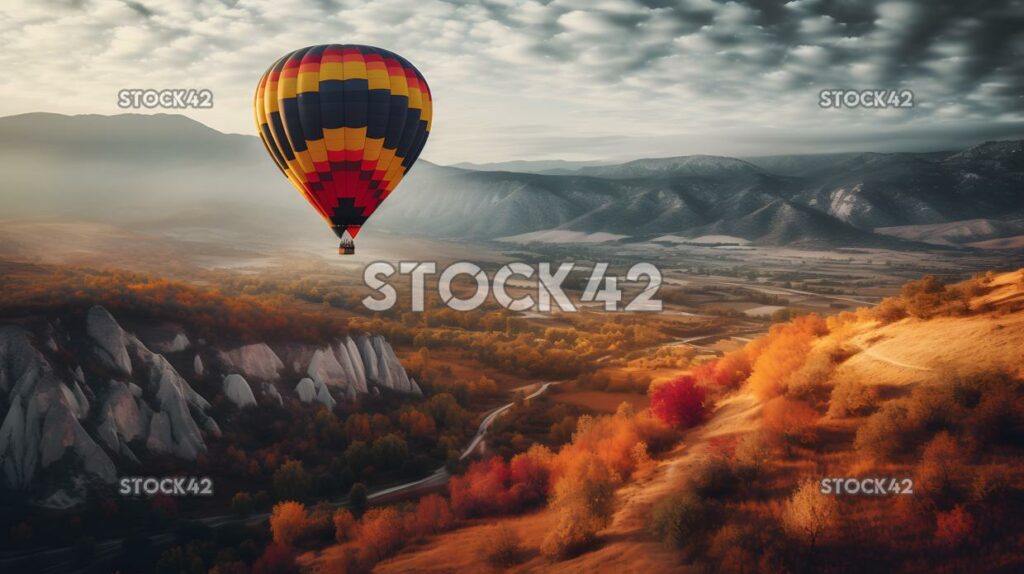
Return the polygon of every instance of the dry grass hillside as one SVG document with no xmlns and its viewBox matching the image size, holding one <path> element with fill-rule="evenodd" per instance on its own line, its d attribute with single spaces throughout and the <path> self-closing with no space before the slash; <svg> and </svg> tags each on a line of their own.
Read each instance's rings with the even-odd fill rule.
<svg viewBox="0 0 1024 574">
<path fill-rule="evenodd" d="M 465 519 L 453 530 L 421 539 L 375 564 L 373 572 L 454 572 L 486 570 L 524 572 L 862 572 L 866 569 L 894 571 L 1019 571 L 1024 563 L 1022 515 L 1024 501 L 1024 270 L 1000 275 L 987 274 L 953 286 L 928 278 L 908 284 L 901 293 L 878 306 L 825 319 L 810 315 L 772 328 L 770 334 L 715 362 L 698 366 L 688 376 L 704 389 L 712 409 L 703 423 L 684 432 L 676 446 L 641 464 L 615 489 L 613 511 L 594 540 L 556 557 L 541 549 L 562 522 L 558 504 L 516 515 Z M 829 477 L 873 477 L 912 481 L 913 494 L 827 496 L 820 492 L 820 480 Z M 307 568 L 337 563 L 338 545 L 306 559 Z"/>
</svg>

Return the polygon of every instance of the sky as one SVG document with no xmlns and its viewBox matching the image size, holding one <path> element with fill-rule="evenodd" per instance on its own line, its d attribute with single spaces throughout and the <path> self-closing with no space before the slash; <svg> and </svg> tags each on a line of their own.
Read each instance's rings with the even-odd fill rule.
<svg viewBox="0 0 1024 574">
<path fill-rule="evenodd" d="M 118 114 L 117 93 L 124 88 L 201 88 L 213 91 L 213 109 L 183 112 L 222 132 L 255 134 L 251 109 L 254 86 L 266 67 L 284 53 L 308 45 L 326 43 L 370 44 L 398 52 L 417 66 L 429 82 L 436 103 L 433 130 L 422 157 L 438 163 L 555 159 L 616 160 L 696 154 L 744 156 L 851 151 L 924 151 L 959 148 L 992 139 L 1024 138 L 1024 0 L 959 1 L 739 0 L 447 0 L 223 0 L 5 0 L 0 8 L 0 116 L 29 112 Z M 822 109 L 818 102 L 822 89 L 912 90 L 913 109 Z"/>
</svg>

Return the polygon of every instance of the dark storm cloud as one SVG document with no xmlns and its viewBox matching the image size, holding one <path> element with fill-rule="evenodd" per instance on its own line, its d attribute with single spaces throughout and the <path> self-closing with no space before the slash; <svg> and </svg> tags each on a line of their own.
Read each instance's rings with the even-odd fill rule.
<svg viewBox="0 0 1024 574">
<path fill-rule="evenodd" d="M 503 160 L 509 152 L 521 157 L 614 157 L 642 149 L 648 155 L 736 150 L 751 156 L 753 146 L 801 151 L 850 146 L 860 149 L 917 143 L 932 137 L 953 148 L 956 140 L 1018 133 L 1024 114 L 1024 0 L 958 1 L 894 0 L 271 0 L 208 2 L 197 0 L 101 0 L 49 3 L 32 0 L 10 0 L 0 10 L 0 65 L 33 73 L 12 73 L 0 88 L 5 113 L 38 110 L 114 113 L 112 95 L 124 81 L 161 87 L 201 84 L 216 90 L 217 106 L 195 117 L 223 130 L 248 132 L 252 77 L 285 50 L 324 41 L 378 44 L 410 56 L 429 79 L 438 102 L 436 126 L 426 157 L 442 160 Z M 824 88 L 881 89 L 898 87 L 914 90 L 917 105 L 911 110 L 821 110 L 817 94 Z"/>
</svg>

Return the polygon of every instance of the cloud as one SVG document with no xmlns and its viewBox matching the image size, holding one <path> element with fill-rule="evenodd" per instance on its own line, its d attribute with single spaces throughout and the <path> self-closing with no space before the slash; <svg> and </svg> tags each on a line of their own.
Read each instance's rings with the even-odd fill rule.
<svg viewBox="0 0 1024 574">
<path fill-rule="evenodd" d="M 214 90 L 215 108 L 187 114 L 225 132 L 253 133 L 250 108 L 255 81 L 269 63 L 288 50 L 316 43 L 363 43 L 385 47 L 407 56 L 428 78 L 436 101 L 435 129 L 423 156 L 441 162 L 570 157 L 614 158 L 699 152 L 713 143 L 716 153 L 747 154 L 757 145 L 769 152 L 834 149 L 836 145 L 858 145 L 862 149 L 891 145 L 894 125 L 910 133 L 935 133 L 948 148 L 983 134 L 1012 133 L 1024 118 L 1024 10 L 1018 0 L 995 0 L 983 3 L 888 0 L 865 1 L 793 0 L 784 4 L 767 0 L 247 0 L 212 2 L 196 0 L 84 0 L 77 2 L 10 0 L 0 10 L 0 63 L 7 71 L 0 81 L 0 115 L 41 110 L 71 113 L 120 113 L 114 98 L 120 88 L 198 87 Z M 919 105 L 910 111 L 824 110 L 817 107 L 817 93 L 823 88 L 911 88 Z M 906 146 L 924 140 L 906 136 Z"/>
</svg>

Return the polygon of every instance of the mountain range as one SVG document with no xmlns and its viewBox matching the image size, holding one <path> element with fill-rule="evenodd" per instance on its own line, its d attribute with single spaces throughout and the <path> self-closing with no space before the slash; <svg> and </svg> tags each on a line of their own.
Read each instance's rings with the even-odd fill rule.
<svg viewBox="0 0 1024 574">
<path fill-rule="evenodd" d="M 666 235 L 686 238 L 719 235 L 763 245 L 920 247 L 923 243 L 1005 248 L 1024 247 L 1024 141 L 998 141 L 944 153 L 859 153 L 780 156 L 742 159 L 701 155 L 637 160 L 618 164 L 586 162 L 513 162 L 462 168 L 419 161 L 397 191 L 367 225 L 374 229 L 452 239 L 493 240 L 552 230 L 603 235 L 617 241 L 645 241 Z M 183 232 L 213 229 L 240 237 L 327 239 L 331 234 L 278 172 L 255 137 L 220 133 L 186 117 L 169 115 L 67 116 L 37 113 L 0 118 L 0 167 L 4 170 L 5 192 L 0 204 L 7 217 L 66 216 Z"/>
</svg>

